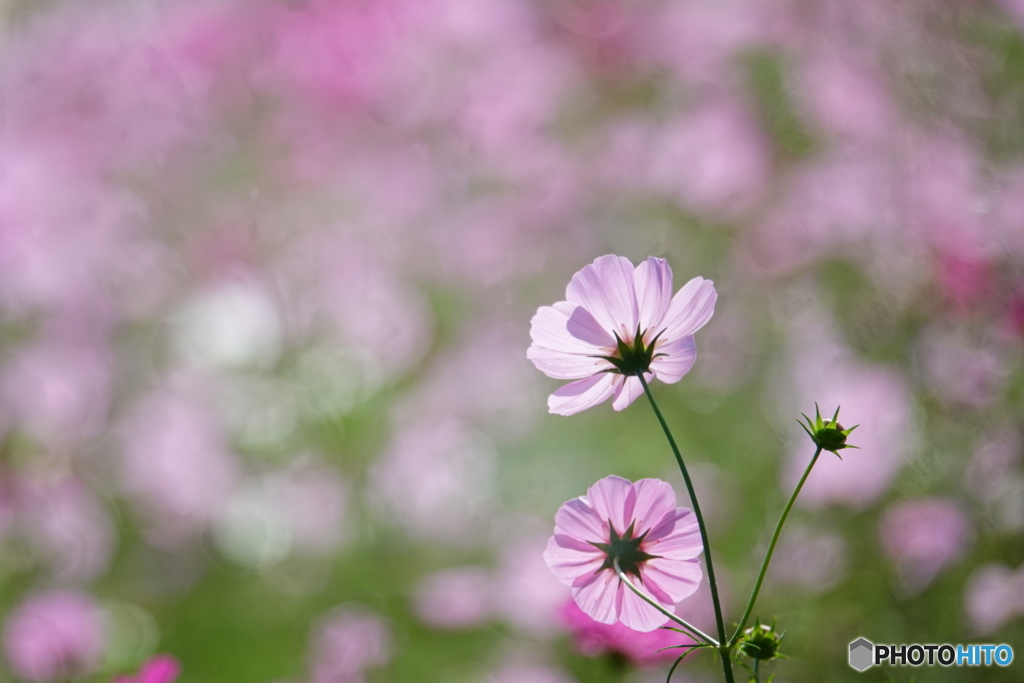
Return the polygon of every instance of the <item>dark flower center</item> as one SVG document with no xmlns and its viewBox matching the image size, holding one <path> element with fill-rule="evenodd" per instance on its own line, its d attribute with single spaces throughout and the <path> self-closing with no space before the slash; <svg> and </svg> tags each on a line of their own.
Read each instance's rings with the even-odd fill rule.
<svg viewBox="0 0 1024 683">
<path fill-rule="evenodd" d="M 596 357 L 606 360 L 615 367 L 606 372 L 616 372 L 626 375 L 636 375 L 641 372 L 649 372 L 651 363 L 654 358 L 662 354 L 655 354 L 654 350 L 658 339 L 664 331 L 660 332 L 646 346 L 643 340 L 646 330 L 641 330 L 638 325 L 636 333 L 631 343 L 625 341 L 619 337 L 618 333 L 613 331 L 616 341 L 616 351 L 614 355 Z"/>
<path fill-rule="evenodd" d="M 614 570 L 614 562 L 618 559 L 618 565 L 624 573 L 632 574 L 641 580 L 640 567 L 643 562 L 658 557 L 644 552 L 640 548 L 649 530 L 634 538 L 635 520 L 621 537 L 617 532 L 609 519 L 610 543 L 603 543 L 589 542 L 606 554 L 606 558 L 598 572 L 608 569 Z"/>
</svg>

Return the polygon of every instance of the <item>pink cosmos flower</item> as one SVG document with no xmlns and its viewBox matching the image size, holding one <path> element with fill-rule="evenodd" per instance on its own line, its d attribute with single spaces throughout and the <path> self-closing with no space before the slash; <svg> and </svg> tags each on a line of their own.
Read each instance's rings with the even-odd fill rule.
<svg viewBox="0 0 1024 683">
<path fill-rule="evenodd" d="M 115 677 L 113 683 L 174 683 L 180 675 L 181 667 L 177 659 L 169 655 L 159 653 L 143 664 L 136 676 L 123 676 Z"/>
<path fill-rule="evenodd" d="M 697 522 L 690 509 L 676 507 L 675 493 L 670 485 L 657 479 L 644 479 L 633 483 L 616 476 L 609 476 L 592 485 L 586 495 L 562 504 L 555 517 L 555 534 L 549 540 L 544 556 L 549 567 L 562 583 L 570 586 L 577 605 L 595 621 L 606 624 L 620 622 L 637 631 L 650 632 L 665 624 L 666 617 L 635 594 L 620 580 L 614 568 L 615 559 L 625 574 L 632 574 L 643 591 L 669 611 L 674 609 L 675 603 L 691 595 L 697 590 L 702 574 L 698 558 L 703 550 Z"/>
<path fill-rule="evenodd" d="M 613 409 L 622 411 L 644 392 L 636 373 L 643 371 L 647 382 L 656 377 L 667 383 L 676 383 L 691 369 L 696 355 L 694 333 L 706 324 L 713 314 L 717 295 L 712 282 L 701 277 L 694 278 L 672 297 L 672 271 L 664 259 L 651 257 L 635 268 L 627 258 L 606 254 L 573 275 L 566 291 L 566 301 L 539 308 L 531 323 L 532 344 L 526 356 L 550 378 L 576 380 L 557 389 L 548 399 L 549 412 L 556 414 L 572 415 L 613 397 Z"/>
</svg>

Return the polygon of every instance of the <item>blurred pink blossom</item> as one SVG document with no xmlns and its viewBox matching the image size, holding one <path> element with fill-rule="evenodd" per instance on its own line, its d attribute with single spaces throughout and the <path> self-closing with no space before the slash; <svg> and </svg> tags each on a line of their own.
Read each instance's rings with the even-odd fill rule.
<svg viewBox="0 0 1024 683">
<path fill-rule="evenodd" d="M 967 251 L 973 255 L 990 255 L 997 247 L 996 232 L 988 229 L 983 218 L 984 199 L 981 178 L 981 162 L 979 153 L 971 141 L 959 135 L 953 134 L 921 132 L 919 142 L 909 160 L 905 184 L 909 226 L 922 242 L 945 251 L 958 252 Z"/>
<path fill-rule="evenodd" d="M 919 338 L 916 354 L 922 378 L 934 396 L 945 404 L 971 407 L 979 409 L 990 405 L 1000 397 L 1015 351 L 1006 347 L 990 334 L 978 334 L 974 331 L 933 324 L 923 330 Z"/>
<path fill-rule="evenodd" d="M 113 521 L 105 506 L 93 492 L 71 477 L 49 480 L 40 478 L 21 481 L 18 493 L 18 507 L 27 540 L 44 557 L 57 581 L 91 581 L 105 574 L 109 567 L 115 547 L 116 538 Z"/>
<path fill-rule="evenodd" d="M 162 164 L 174 147 L 200 138 L 206 118 L 202 99 L 194 97 L 185 85 L 177 56 L 164 49 L 161 21 L 137 7 L 127 8 L 100 5 L 89 9 L 70 4 L 36 15 L 26 31 L 15 32 L 5 57 L 7 87 L 20 95 L 6 100 L 7 125 L 22 139 L 29 140 L 35 147 L 60 154 L 64 161 L 84 169 L 122 168 L 136 164 Z"/>
<path fill-rule="evenodd" d="M 741 0 L 698 0 L 693 2 L 664 4 L 656 11 L 642 13 L 648 38 L 643 45 L 654 62 L 669 66 L 680 80 L 687 84 L 720 88 L 723 82 L 728 83 L 734 76 L 734 60 L 741 54 L 771 40 L 781 25 L 777 7 L 780 3 L 762 3 L 754 7 Z"/>
<path fill-rule="evenodd" d="M 558 669 L 523 658 L 522 660 L 512 659 L 500 665 L 484 679 L 484 683 L 576 683 L 574 678 Z"/>
<path fill-rule="evenodd" d="M 111 360 L 105 349 L 53 339 L 38 342 L 24 349 L 13 358 L 0 374 L 0 388 L 5 409 L 37 438 L 53 447 L 61 447 L 96 436 L 106 428 L 110 401 Z"/>
<path fill-rule="evenodd" d="M 555 517 L 555 531 L 544 554 L 545 561 L 561 582 L 572 587 L 573 599 L 585 613 L 595 620 L 607 624 L 621 623 L 635 630 L 649 632 L 666 623 L 667 618 L 626 587 L 613 569 L 613 560 L 619 559 L 621 570 L 634 576 L 649 596 L 671 612 L 677 603 L 693 594 L 698 588 L 702 574 L 699 557 L 703 549 L 693 513 L 687 508 L 675 508 L 675 493 L 666 482 L 646 478 L 633 483 L 616 476 L 609 476 L 592 485 L 586 494 L 561 505 Z"/>
<path fill-rule="evenodd" d="M 618 654 L 637 666 L 645 666 L 674 660 L 685 653 L 686 649 L 661 649 L 680 645 L 696 644 L 693 638 L 684 634 L 662 628 L 646 632 L 634 630 L 621 623 L 605 624 L 596 621 L 581 610 L 573 600 L 564 603 L 561 617 L 571 634 L 576 648 L 585 655 Z M 664 622 L 668 626 L 676 626 L 670 622 Z"/>
<path fill-rule="evenodd" d="M 543 637 L 550 635 L 561 627 L 558 616 L 563 605 L 570 597 L 570 589 L 564 585 L 552 574 L 543 557 L 548 538 L 547 534 L 527 536 L 500 544 L 500 561 L 493 577 L 491 602 L 496 614 L 521 631 Z"/>
<path fill-rule="evenodd" d="M 465 566 L 435 572 L 422 578 L 415 590 L 414 611 L 422 621 L 437 628 L 453 629 L 475 626 L 489 619 L 492 613 L 490 602 L 492 590 L 490 577 L 487 571 L 480 567 Z"/>
<path fill-rule="evenodd" d="M 201 529 L 211 518 L 236 484 L 239 466 L 234 455 L 228 449 L 222 427 L 207 406 L 209 399 L 202 387 L 203 381 L 181 376 L 169 382 L 169 386 L 143 397 L 136 402 L 122 429 L 122 485 L 149 520 L 150 540 L 162 546 L 174 546 Z"/>
<path fill-rule="evenodd" d="M 849 564 L 847 543 L 843 536 L 835 533 L 817 531 L 810 527 L 790 523 L 781 538 L 769 570 L 769 587 L 785 585 L 807 594 L 820 594 L 835 588 L 844 581 Z"/>
<path fill-rule="evenodd" d="M 120 247 L 145 225 L 146 211 L 142 202 L 126 191 L 100 183 L 91 174 L 72 168 L 40 150 L 25 146 L 5 144 L 0 160 L 0 174 L 5 180 L 0 186 L 0 302 L 11 311 L 26 313 L 39 309 L 54 310 L 70 307 L 92 311 L 94 316 L 105 315 L 110 303 L 103 286 L 121 272 Z"/>
<path fill-rule="evenodd" d="M 387 664 L 391 657 L 391 634 L 389 625 L 377 615 L 363 607 L 355 605 L 344 605 L 322 616 L 314 626 L 310 646 L 310 683 L 364 683 L 366 670 Z"/>
<path fill-rule="evenodd" d="M 902 501 L 890 507 L 881 517 L 879 530 L 881 546 L 886 555 L 894 562 L 904 589 L 912 594 L 916 594 L 928 586 L 943 569 L 964 553 L 972 537 L 972 531 L 968 520 L 957 504 L 952 500 L 939 498 Z"/>
<path fill-rule="evenodd" d="M 640 161 L 645 169 L 645 186 L 662 190 L 678 198 L 688 208 L 716 214 L 735 214 L 749 208 L 758 201 L 766 188 L 770 172 L 770 152 L 767 141 L 749 112 L 740 103 L 728 101 L 714 101 L 702 105 L 700 109 L 675 119 L 656 135 Z"/>
<path fill-rule="evenodd" d="M 900 211 L 901 200 L 896 190 L 900 186 L 893 163 L 883 156 L 839 148 L 795 169 L 780 181 L 785 189 L 779 193 L 777 202 L 767 210 L 746 237 L 741 254 L 745 266 L 772 273 L 789 271 L 829 254 L 840 253 L 848 256 L 860 253 L 859 248 L 866 244 L 877 250 L 879 244 L 903 245 L 905 237 Z"/>
<path fill-rule="evenodd" d="M 258 85 L 285 97 L 303 96 L 333 107 L 365 103 L 372 94 L 391 46 L 401 33 L 404 16 L 411 4 L 395 0 L 371 2 L 363 1 L 336 3 L 317 0 L 303 5 L 287 5 L 267 4 L 260 7 L 263 20 L 255 23 L 272 28 L 265 49 L 265 61 L 255 71 L 253 78 Z"/>
<path fill-rule="evenodd" d="M 486 426 L 488 432 L 497 436 L 518 436 L 526 433 L 536 421 L 536 400 L 541 391 L 536 373 L 523 372 L 527 362 L 523 359 L 521 344 L 516 338 L 515 331 L 522 332 L 519 321 L 491 320 L 466 331 L 444 354 L 435 360 L 413 388 L 409 397 L 399 403 L 398 413 L 400 417 L 411 420 L 414 416 L 439 415 L 454 415 Z"/>
<path fill-rule="evenodd" d="M 526 355 L 544 374 L 556 379 L 576 380 L 559 388 L 548 399 L 549 412 L 562 415 L 573 415 L 613 397 L 613 408 L 618 411 L 625 409 L 644 392 L 640 380 L 632 376 L 627 377 L 607 357 L 613 357 L 644 370 L 647 382 L 656 377 L 667 383 L 677 383 L 691 368 L 696 357 L 694 334 L 711 319 L 717 297 L 713 283 L 700 277 L 693 278 L 673 296 L 672 271 L 665 260 L 651 257 L 636 267 L 625 257 L 605 255 L 575 274 L 566 289 L 566 301 L 539 308 L 531 323 L 532 343 Z M 616 344 L 626 344 L 638 358 L 625 359 Z M 644 352 L 650 354 L 647 361 L 640 361 Z M 643 347 L 637 355 L 636 346 Z"/>
<path fill-rule="evenodd" d="M 490 440 L 461 420 L 447 418 L 419 420 L 399 430 L 391 443 L 373 466 L 370 474 L 371 494 L 384 513 L 408 531 L 433 540 L 465 545 L 474 541 L 487 518 L 493 504 L 497 455 Z"/>
<path fill-rule="evenodd" d="M 992 264 L 990 260 L 962 252 L 940 253 L 937 260 L 937 279 L 940 291 L 957 311 L 966 313 L 986 304 L 992 299 L 995 284 Z"/>
<path fill-rule="evenodd" d="M 9 663 L 17 675 L 28 680 L 44 683 L 92 674 L 100 664 L 106 648 L 106 638 L 103 611 L 90 595 L 75 591 L 51 591 L 30 596 L 11 612 L 5 620 L 3 634 L 4 649 Z"/>
<path fill-rule="evenodd" d="M 971 627 L 976 634 L 985 635 L 993 633 L 1009 621 L 1024 615 L 1024 565 L 1015 570 L 1000 564 L 986 564 L 976 568 L 968 579 L 964 591 L 965 610 Z"/>
<path fill-rule="evenodd" d="M 181 666 L 177 659 L 169 655 L 159 654 L 151 658 L 141 666 L 136 676 L 121 676 L 115 677 L 113 683 L 174 683 L 178 678 L 181 672 Z"/>
<path fill-rule="evenodd" d="M 394 269 L 368 245 L 347 239 L 342 230 L 316 232 L 295 240 L 274 271 L 285 286 L 283 293 L 289 302 L 286 325 L 296 335 L 311 336 L 326 332 L 339 344 L 366 352 L 376 360 L 389 378 L 395 378 L 412 368 L 429 350 L 433 329 L 429 308 L 422 292 L 400 278 Z"/>
<path fill-rule="evenodd" d="M 870 66 L 857 62 L 855 58 L 832 56 L 831 52 L 827 56 L 803 59 L 798 66 L 798 93 L 806 111 L 810 114 L 817 126 L 834 134 L 862 139 L 877 139 L 891 132 L 896 114 L 893 104 L 879 75 Z"/>
<path fill-rule="evenodd" d="M 1001 496 L 1005 492 L 1006 486 L 1020 460 L 1024 440 L 1014 427 L 1006 426 L 1001 428 L 988 430 L 975 446 L 964 472 L 964 484 L 970 492 L 984 502 L 990 502 Z"/>
<path fill-rule="evenodd" d="M 214 521 L 213 536 L 221 550 L 233 560 L 243 565 L 257 567 L 276 563 L 291 555 L 307 558 L 325 557 L 337 550 L 350 535 L 351 520 L 346 521 L 348 510 L 348 486 L 333 468 L 304 462 L 298 457 L 289 468 L 255 477 L 237 488 L 222 502 Z"/>
</svg>

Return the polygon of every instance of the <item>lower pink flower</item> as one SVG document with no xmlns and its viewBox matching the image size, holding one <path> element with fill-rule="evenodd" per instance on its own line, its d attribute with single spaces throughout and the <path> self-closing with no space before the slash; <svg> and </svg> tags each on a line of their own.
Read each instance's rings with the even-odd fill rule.
<svg viewBox="0 0 1024 683">
<path fill-rule="evenodd" d="M 697 522 L 691 510 L 677 507 L 674 491 L 665 481 L 645 479 L 633 483 L 616 476 L 609 476 L 592 485 L 586 495 L 562 504 L 555 517 L 555 531 L 544 554 L 545 561 L 559 580 L 572 588 L 573 598 L 582 610 L 597 622 L 608 624 L 619 622 L 637 631 L 650 632 L 666 623 L 666 617 L 630 590 L 619 578 L 614 568 L 616 559 L 623 573 L 632 576 L 635 583 L 666 610 L 672 611 L 676 603 L 695 593 L 703 575 L 698 558 L 703 550 Z"/>
</svg>

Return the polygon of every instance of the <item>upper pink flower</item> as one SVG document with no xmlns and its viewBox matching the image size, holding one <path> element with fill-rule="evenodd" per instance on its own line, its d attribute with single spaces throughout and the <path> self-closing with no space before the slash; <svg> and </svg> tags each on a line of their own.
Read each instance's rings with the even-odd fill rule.
<svg viewBox="0 0 1024 683">
<path fill-rule="evenodd" d="M 619 622 L 637 631 L 650 632 L 665 624 L 667 617 L 645 602 L 620 581 L 613 565 L 615 558 L 624 573 L 633 575 L 639 587 L 667 610 L 673 611 L 675 603 L 695 593 L 703 574 L 698 560 L 702 548 L 697 521 L 689 508 L 676 508 L 675 492 L 667 482 L 646 478 L 635 483 L 616 476 L 609 476 L 595 483 L 585 496 L 564 503 L 555 515 L 555 531 L 544 554 L 545 561 L 561 582 L 571 587 L 574 599 L 581 609 L 597 622 L 608 624 Z"/>
<path fill-rule="evenodd" d="M 159 653 L 143 664 L 136 676 L 120 676 L 115 678 L 113 683 L 174 683 L 180 675 L 181 668 L 177 659 L 169 655 Z"/>
<path fill-rule="evenodd" d="M 651 257 L 636 267 L 625 257 L 606 254 L 575 274 L 566 289 L 566 301 L 539 308 L 531 323 L 532 344 L 526 355 L 540 370 L 552 378 L 577 380 L 561 387 L 548 398 L 549 412 L 569 416 L 613 397 L 613 409 L 622 410 L 644 392 L 635 374 L 642 370 L 647 381 L 655 377 L 667 383 L 676 383 L 691 369 L 696 355 L 694 333 L 706 324 L 713 314 L 717 295 L 712 282 L 699 277 L 693 278 L 673 297 L 673 273 L 664 259 Z"/>
</svg>

